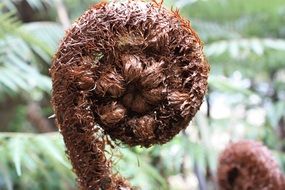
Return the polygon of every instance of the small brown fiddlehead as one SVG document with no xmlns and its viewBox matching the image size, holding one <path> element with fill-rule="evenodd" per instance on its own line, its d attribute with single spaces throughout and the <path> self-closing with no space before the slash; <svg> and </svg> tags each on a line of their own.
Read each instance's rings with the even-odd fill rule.
<svg viewBox="0 0 285 190">
<path fill-rule="evenodd" d="M 222 153 L 220 156 L 218 170 L 218 181 L 220 190 L 281 190 L 285 189 L 285 177 L 281 172 L 276 162 L 268 149 L 263 145 L 261 143 L 249 140 L 243 140 L 238 142 L 230 144 Z"/>
<path fill-rule="evenodd" d="M 183 129 L 185 129 L 199 108 L 206 92 L 209 66 L 203 55 L 202 44 L 188 22 L 182 19 L 177 12 L 169 11 L 156 2 L 129 1 L 125 2 L 98 3 L 83 14 L 71 27 L 66 33 L 54 58 L 50 71 L 53 83 L 52 102 L 59 128 L 67 148 L 67 153 L 78 178 L 78 183 L 81 189 L 131 189 L 130 185 L 121 177 L 112 173 L 111 162 L 105 155 L 105 139 L 108 135 L 112 140 L 121 142 L 130 146 L 140 145 L 146 147 L 156 144 L 162 144 L 167 142 Z"/>
</svg>

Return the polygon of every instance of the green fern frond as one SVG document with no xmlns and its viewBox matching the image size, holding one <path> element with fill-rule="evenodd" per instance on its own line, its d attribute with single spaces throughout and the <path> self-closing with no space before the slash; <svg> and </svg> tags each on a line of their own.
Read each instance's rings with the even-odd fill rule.
<svg viewBox="0 0 285 190">
<path fill-rule="evenodd" d="M 13 94 L 23 91 L 30 92 L 34 89 L 37 89 L 41 91 L 50 92 L 51 88 L 51 83 L 49 77 L 41 73 L 43 67 L 42 63 L 49 65 L 52 56 L 63 33 L 62 27 L 58 24 L 51 22 L 37 22 L 22 24 L 16 19 L 13 13 L 2 13 L 0 16 L 0 86 L 0 93 Z"/>
<path fill-rule="evenodd" d="M 21 133 L 0 133 L 0 140 L 1 144 L 0 151 L 1 155 L 0 162 L 0 167 L 2 172 L 0 172 L 0 180 L 3 178 L 4 184 L 0 183 L 0 189 L 12 189 L 15 187 L 21 187 L 21 189 L 60 189 L 65 186 L 68 189 L 75 187 L 74 180 L 74 176 L 71 171 L 71 167 L 65 156 L 63 141 L 58 133 L 39 134 Z"/>
<path fill-rule="evenodd" d="M 236 59 L 240 59 L 245 58 L 252 54 L 252 53 L 258 55 L 258 56 L 262 56 L 266 50 L 268 50 L 285 51 L 285 40 L 281 39 L 259 38 L 251 38 L 249 39 L 236 39 L 217 41 L 207 45 L 206 48 L 206 52 L 208 56 L 218 56 L 222 54 L 228 53 L 232 58 Z"/>
</svg>

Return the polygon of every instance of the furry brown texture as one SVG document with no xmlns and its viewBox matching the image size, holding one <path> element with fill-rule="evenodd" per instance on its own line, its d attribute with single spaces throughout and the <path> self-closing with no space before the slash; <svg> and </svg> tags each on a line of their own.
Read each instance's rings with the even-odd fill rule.
<svg viewBox="0 0 285 190">
<path fill-rule="evenodd" d="M 66 33 L 54 58 L 50 71 L 53 83 L 52 102 L 58 125 L 67 147 L 67 153 L 72 163 L 74 170 L 78 177 L 78 182 L 81 189 L 131 189 L 130 185 L 122 177 L 112 174 L 111 161 L 107 159 L 104 153 L 106 143 L 109 137 L 116 142 L 121 142 L 130 146 L 140 145 L 144 147 L 148 147 L 154 144 L 162 144 L 167 142 L 183 129 L 187 127 L 190 121 L 199 109 L 207 89 L 207 81 L 209 66 L 204 57 L 202 44 L 188 22 L 179 17 L 178 11 L 168 11 L 157 2 L 128 1 L 126 2 L 100 3 L 95 5 L 81 16 Z"/>
<path fill-rule="evenodd" d="M 236 143 L 231 144 L 224 150 L 220 156 L 219 164 L 218 169 L 218 181 L 220 190 L 285 190 L 285 181 L 284 177 L 279 168 L 276 162 L 268 149 L 260 143 L 258 142 L 247 140 L 243 140 Z"/>
</svg>

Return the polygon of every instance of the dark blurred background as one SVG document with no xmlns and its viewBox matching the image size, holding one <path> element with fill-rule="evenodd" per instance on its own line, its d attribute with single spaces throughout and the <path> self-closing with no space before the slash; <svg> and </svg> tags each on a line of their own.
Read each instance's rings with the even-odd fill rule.
<svg viewBox="0 0 285 190">
<path fill-rule="evenodd" d="M 201 109 L 188 128 L 166 145 L 153 147 L 148 149 L 120 147 L 113 150 L 114 169 L 130 180 L 133 185 L 139 186 L 144 190 L 208 190 L 216 189 L 216 171 L 218 155 L 228 142 L 246 138 L 262 141 L 268 146 L 284 171 L 285 167 L 285 25 L 285 0 L 272 0 L 268 1 L 252 0 L 164 0 L 165 6 L 179 8 L 183 16 L 190 19 L 192 26 L 198 33 L 205 45 L 205 51 L 211 67 L 211 75 L 209 79 L 209 90 Z M 76 189 L 75 182 L 75 177 L 71 170 L 71 166 L 65 156 L 65 147 L 52 118 L 53 113 L 50 104 L 51 82 L 48 72 L 51 63 L 51 59 L 66 28 L 91 5 L 97 1 L 94 0 L 0 0 L 0 190 L 63 190 Z"/>
</svg>

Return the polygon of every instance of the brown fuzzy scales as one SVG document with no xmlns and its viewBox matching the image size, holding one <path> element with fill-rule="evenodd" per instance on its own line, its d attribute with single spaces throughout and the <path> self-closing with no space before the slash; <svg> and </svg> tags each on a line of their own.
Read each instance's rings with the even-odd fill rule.
<svg viewBox="0 0 285 190">
<path fill-rule="evenodd" d="M 78 178 L 78 182 L 81 189 L 131 189 L 130 185 L 122 178 L 111 173 L 111 161 L 106 159 L 104 152 L 106 136 L 110 136 L 112 140 L 119 141 L 131 146 L 140 145 L 146 147 L 156 144 L 162 144 L 167 142 L 186 127 L 199 108 L 207 89 L 207 81 L 209 66 L 204 57 L 202 44 L 188 22 L 182 19 L 177 12 L 168 11 L 156 2 L 127 1 L 129 2 L 100 3 L 94 6 L 83 14 L 72 26 L 67 32 L 54 58 L 50 71 L 53 83 L 52 102 L 59 128 L 64 138 L 68 154 Z"/>
<path fill-rule="evenodd" d="M 285 179 L 280 170 L 276 162 L 273 158 L 269 150 L 264 146 L 260 143 L 248 140 L 244 140 L 236 143 L 231 144 L 224 150 L 220 156 L 218 170 L 218 181 L 220 190 L 285 190 Z"/>
</svg>

